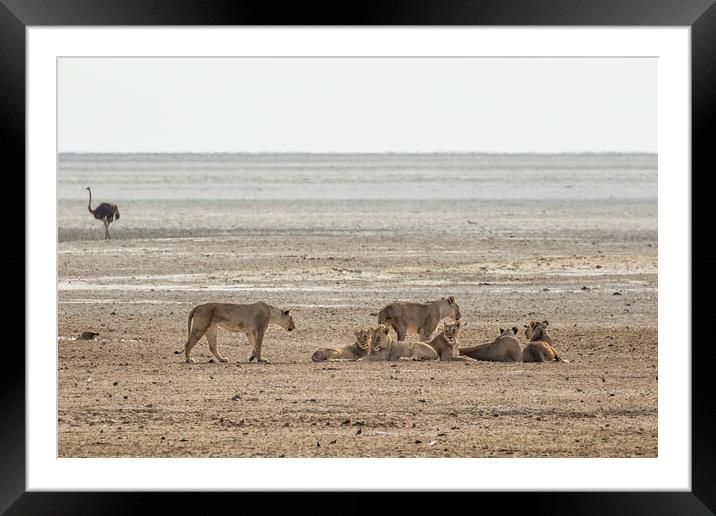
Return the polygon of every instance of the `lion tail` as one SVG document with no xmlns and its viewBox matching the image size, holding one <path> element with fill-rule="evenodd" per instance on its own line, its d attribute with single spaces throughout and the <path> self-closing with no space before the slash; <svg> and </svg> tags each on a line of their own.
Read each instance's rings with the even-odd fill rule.
<svg viewBox="0 0 716 516">
<path fill-rule="evenodd" d="M 195 307 L 189 312 L 187 324 L 188 333 L 187 340 L 188 341 L 191 335 L 191 332 L 192 322 L 195 312 L 196 311 L 198 307 Z M 175 354 L 179 354 L 184 352 L 183 348 L 182 350 L 177 350 L 173 353 Z"/>
<path fill-rule="evenodd" d="M 569 361 L 561 358 L 554 347 L 552 347 L 553 351 L 554 351 L 555 359 L 556 361 L 565 363 L 569 363 Z"/>
</svg>

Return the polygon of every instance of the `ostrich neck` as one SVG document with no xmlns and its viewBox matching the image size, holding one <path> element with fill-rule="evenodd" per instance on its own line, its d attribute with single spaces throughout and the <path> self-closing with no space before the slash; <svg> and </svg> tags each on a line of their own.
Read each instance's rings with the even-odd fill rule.
<svg viewBox="0 0 716 516">
<path fill-rule="evenodd" d="M 91 190 L 88 189 L 89 197 L 88 206 L 88 210 L 93 213 L 93 211 L 91 207 Z"/>
</svg>

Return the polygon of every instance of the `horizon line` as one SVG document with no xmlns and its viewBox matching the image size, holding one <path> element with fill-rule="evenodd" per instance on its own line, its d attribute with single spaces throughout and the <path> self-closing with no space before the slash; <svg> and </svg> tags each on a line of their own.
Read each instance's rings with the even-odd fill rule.
<svg viewBox="0 0 716 516">
<path fill-rule="evenodd" d="M 625 151 L 608 150 L 600 151 L 463 151 L 455 150 L 453 151 L 58 151 L 57 154 L 492 154 L 507 155 L 530 154 L 542 155 L 569 154 L 650 154 L 657 155 L 659 151 L 639 151 L 635 150 Z"/>
</svg>

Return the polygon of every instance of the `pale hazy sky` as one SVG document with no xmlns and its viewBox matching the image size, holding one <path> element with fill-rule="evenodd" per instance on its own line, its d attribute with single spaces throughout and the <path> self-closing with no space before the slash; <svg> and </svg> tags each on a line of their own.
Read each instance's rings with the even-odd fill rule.
<svg viewBox="0 0 716 516">
<path fill-rule="evenodd" d="M 531 152 L 657 151 L 657 60 L 650 58 L 61 58 L 58 65 L 59 152 Z"/>
</svg>

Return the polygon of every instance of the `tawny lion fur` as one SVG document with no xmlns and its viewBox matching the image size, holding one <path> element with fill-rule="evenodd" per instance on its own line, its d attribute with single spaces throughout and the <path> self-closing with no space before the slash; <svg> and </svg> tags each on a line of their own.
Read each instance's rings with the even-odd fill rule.
<svg viewBox="0 0 716 516">
<path fill-rule="evenodd" d="M 458 341 L 461 324 L 459 320 L 454 323 L 446 323 L 442 331 L 427 344 L 435 350 L 439 357 L 440 361 L 473 361 L 473 359 L 467 356 L 459 356 L 459 345 Z"/>
<path fill-rule="evenodd" d="M 547 331 L 548 321 L 531 321 L 525 328 L 525 336 L 529 341 L 523 351 L 523 362 L 547 362 L 549 361 L 570 362 L 561 358 L 554 347 L 553 342 Z"/>
<path fill-rule="evenodd" d="M 459 350 L 460 355 L 468 356 L 476 360 L 485 361 L 510 362 L 521 362 L 523 359 L 523 352 L 516 335 L 518 328 L 513 326 L 513 328 L 505 329 L 500 328 L 500 334 L 494 341 L 469 347 L 460 347 Z"/>
<path fill-rule="evenodd" d="M 404 341 L 407 331 L 417 332 L 421 342 L 428 342 L 442 319 L 450 317 L 456 321 L 460 319 L 460 313 L 458 304 L 453 296 L 448 297 L 426 303 L 404 302 L 394 302 L 383 307 L 378 314 L 378 323 L 386 325 L 393 328 L 397 334 L 398 341 Z"/>
<path fill-rule="evenodd" d="M 331 360 L 357 360 L 367 355 L 369 344 L 373 329 L 359 329 L 354 331 L 356 341 L 352 344 L 335 348 L 320 348 L 315 351 L 312 356 L 312 361 L 317 362 Z"/>
<path fill-rule="evenodd" d="M 415 342 L 409 344 L 395 341 L 390 334 L 390 327 L 382 324 L 379 324 L 372 334 L 367 355 L 359 359 L 359 361 L 386 361 L 409 360 L 438 360 L 438 353 L 429 345 L 422 342 Z"/>
<path fill-rule="evenodd" d="M 220 362 L 226 362 L 228 359 L 220 354 L 217 347 L 217 332 L 219 327 L 231 332 L 244 332 L 253 348 L 248 358 L 249 363 L 255 358 L 258 362 L 269 362 L 261 357 L 261 349 L 264 335 L 269 324 L 276 324 L 291 332 L 295 327 L 290 310 L 282 310 L 263 302 L 257 302 L 252 304 L 209 303 L 198 305 L 190 311 L 188 318 L 188 338 L 184 350 L 186 362 L 194 364 L 194 359 L 190 356 L 192 348 L 205 335 L 212 355 Z"/>
</svg>

